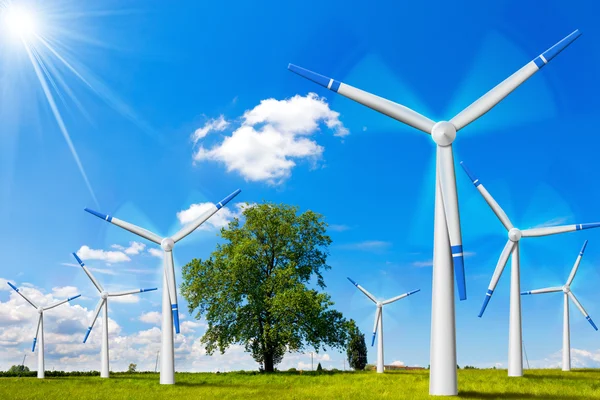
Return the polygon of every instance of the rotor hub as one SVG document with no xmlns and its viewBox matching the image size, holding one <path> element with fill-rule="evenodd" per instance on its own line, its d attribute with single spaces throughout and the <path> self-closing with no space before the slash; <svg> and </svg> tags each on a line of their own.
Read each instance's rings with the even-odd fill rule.
<svg viewBox="0 0 600 400">
<path fill-rule="evenodd" d="M 175 243 L 171 238 L 166 238 L 161 241 L 161 246 L 163 250 L 168 252 L 172 251 L 173 248 Z"/>
<path fill-rule="evenodd" d="M 565 285 L 562 289 L 565 294 L 568 294 L 570 291 L 570 287 Z"/>
<path fill-rule="evenodd" d="M 522 237 L 522 233 L 519 229 L 515 228 L 513 228 L 509 230 L 508 235 L 509 239 L 514 242 L 518 242 L 521 238 Z"/>
<path fill-rule="evenodd" d="M 377 305 L 378 308 L 381 308 L 383 304 L 382 303 L 381 301 L 378 301 L 376 305 Z"/>
<path fill-rule="evenodd" d="M 448 146 L 452 144 L 456 137 L 456 128 L 452 123 L 445 121 L 440 122 L 436 123 L 432 129 L 431 136 L 435 143 L 441 146 Z"/>
<path fill-rule="evenodd" d="M 43 314 L 43 307 L 42 309 L 41 307 L 37 309 L 38 313 L 39 314 Z"/>
<path fill-rule="evenodd" d="M 108 295 L 109 294 L 105 291 L 101 293 L 101 298 L 105 300 L 107 299 Z"/>
</svg>

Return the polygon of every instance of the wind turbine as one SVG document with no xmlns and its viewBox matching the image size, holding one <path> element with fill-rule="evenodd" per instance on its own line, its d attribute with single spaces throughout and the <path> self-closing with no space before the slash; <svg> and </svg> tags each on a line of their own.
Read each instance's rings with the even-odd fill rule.
<svg viewBox="0 0 600 400">
<path fill-rule="evenodd" d="M 576 30 L 569 35 L 521 68 L 448 121 L 435 122 L 411 109 L 404 106 L 330 78 L 291 64 L 288 69 L 316 83 L 403 123 L 430 134 L 436 145 L 436 189 L 435 200 L 431 338 L 430 353 L 430 395 L 457 395 L 456 340 L 454 290 L 452 279 L 452 266 L 454 268 L 460 300 L 466 300 L 463 252 L 452 146 L 457 132 L 489 111 L 509 94 L 534 74 L 580 36 L 580 32 Z"/>
<path fill-rule="evenodd" d="M 559 292 L 563 292 L 563 302 L 564 306 L 563 317 L 563 338 L 562 361 L 562 371 L 571 371 L 570 342 L 569 306 L 569 296 L 590 324 L 597 331 L 599 330 L 588 314 L 572 292 L 570 286 L 574 278 L 588 242 L 586 239 L 569 276 L 565 284 L 561 287 L 553 287 L 522 292 L 521 295 L 528 295 L 544 293 Z"/>
<path fill-rule="evenodd" d="M 95 278 L 85 265 L 82 260 L 78 257 L 76 253 L 72 253 L 75 258 L 98 291 L 100 295 L 100 299 L 95 310 L 92 321 L 89 326 L 84 338 L 83 343 L 87 343 L 86 342 L 96 321 L 101 310 L 103 310 L 102 344 L 101 347 L 101 378 L 109 378 L 109 353 L 108 330 L 108 297 L 112 297 L 121 296 L 145 292 L 157 290 L 157 288 L 143 289 L 137 289 L 110 293 L 104 290 L 102 286 Z"/>
<path fill-rule="evenodd" d="M 520 268 L 519 241 L 525 237 L 537 237 L 599 227 L 600 223 L 576 224 L 569 225 L 544 227 L 521 230 L 513 226 L 507 215 L 482 184 L 467 168 L 462 161 L 461 164 L 463 168 L 477 189 L 508 232 L 508 239 L 499 259 L 487 291 L 485 299 L 479 314 L 482 317 L 508 260 L 511 255 L 511 273 L 510 296 L 509 331 L 508 377 L 523 377 L 522 340 L 522 326 L 520 292 Z"/>
<path fill-rule="evenodd" d="M 173 236 L 163 238 L 154 233 L 130 223 L 85 207 L 85 211 L 150 241 L 160 245 L 164 252 L 163 300 L 162 307 L 161 350 L 160 384 L 174 384 L 174 349 L 173 326 L 174 324 L 176 333 L 180 333 L 177 295 L 173 257 L 173 250 L 175 243 L 190 234 L 242 191 L 238 189 L 215 205 L 213 205 L 194 221 L 184 227 Z"/>
<path fill-rule="evenodd" d="M 372 347 L 374 344 L 377 332 L 379 331 L 378 346 L 377 352 L 378 356 L 377 361 L 377 373 L 384 373 L 383 331 L 382 310 L 383 306 L 394 302 L 420 291 L 419 289 L 382 301 L 375 300 L 377 299 L 360 285 L 348 277 L 347 279 L 353 284 L 371 300 L 375 303 L 377 308 L 376 311 L 372 339 Z"/>
<path fill-rule="evenodd" d="M 42 307 L 38 306 L 21 292 L 18 288 L 9 282 L 6 283 L 13 289 L 32 306 L 37 309 L 39 315 L 37 327 L 35 336 L 33 340 L 32 351 L 34 353 L 38 337 L 39 337 L 38 356 L 38 365 L 37 378 L 43 379 L 45 376 L 44 351 L 44 329 L 43 318 L 44 312 L 48 310 L 80 297 L 80 294 L 51 304 L 46 307 Z"/>
</svg>

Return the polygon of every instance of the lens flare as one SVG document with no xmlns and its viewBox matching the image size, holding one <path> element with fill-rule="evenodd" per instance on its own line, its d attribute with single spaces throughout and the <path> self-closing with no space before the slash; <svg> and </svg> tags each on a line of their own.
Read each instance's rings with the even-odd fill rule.
<svg viewBox="0 0 600 400">
<path fill-rule="evenodd" d="M 10 35 L 22 39 L 26 39 L 36 35 L 38 28 L 38 23 L 35 15 L 30 9 L 25 8 L 12 5 L 6 9 L 3 16 L 4 24 Z"/>
</svg>

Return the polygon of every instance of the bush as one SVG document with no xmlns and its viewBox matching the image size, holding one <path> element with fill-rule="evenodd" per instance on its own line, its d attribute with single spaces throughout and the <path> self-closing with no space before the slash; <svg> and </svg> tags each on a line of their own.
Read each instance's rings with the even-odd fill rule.
<svg viewBox="0 0 600 400">
<path fill-rule="evenodd" d="M 364 368 L 365 371 L 372 371 L 376 370 L 376 365 L 372 364 L 366 364 Z"/>
<path fill-rule="evenodd" d="M 127 373 L 134 373 L 136 372 L 137 364 L 131 363 L 130 362 Z"/>
<path fill-rule="evenodd" d="M 297 372 L 297 369 L 295 368 L 290 368 L 286 371 L 289 372 Z"/>
<path fill-rule="evenodd" d="M 350 338 L 347 345 L 347 354 L 349 365 L 352 369 L 357 370 L 364 370 L 367 363 L 367 349 L 364 337 L 364 334 L 359 331 L 355 324 L 353 320 L 350 320 L 349 326 Z"/>
</svg>

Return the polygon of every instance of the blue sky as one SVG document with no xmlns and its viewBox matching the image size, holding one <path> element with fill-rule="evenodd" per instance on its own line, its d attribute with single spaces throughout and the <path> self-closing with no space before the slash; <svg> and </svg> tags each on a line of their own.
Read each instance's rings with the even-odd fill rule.
<svg viewBox="0 0 600 400">
<path fill-rule="evenodd" d="M 0 42 L 0 205 L 1 278 L 29 288 L 31 295 L 50 300 L 75 291 L 85 295 L 57 314 L 55 336 L 47 337 L 49 367 L 99 368 L 99 335 L 80 345 L 97 298 L 93 287 L 69 253 L 79 250 L 106 288 L 161 287 L 161 261 L 148 251 L 155 246 L 84 212 L 83 207 L 95 208 L 164 235 L 175 233 L 197 204 L 217 201 L 239 187 L 243 192 L 210 224 L 178 244 L 175 255 L 176 271 L 193 257 L 206 258 L 215 247 L 217 227 L 238 212 L 236 202 L 284 202 L 321 213 L 331 225 L 330 270 L 324 275 L 327 288 L 338 308 L 370 337 L 375 307 L 345 279 L 350 276 L 378 297 L 386 298 L 419 288 L 421 292 L 384 308 L 385 361 L 428 366 L 429 346 L 435 145 L 429 137 L 288 72 L 287 65 L 293 63 L 409 106 L 435 120 L 448 119 L 509 75 L 577 28 L 583 33 L 577 41 L 490 112 L 458 133 L 454 147 L 469 299 L 456 305 L 458 364 L 507 366 L 509 267 L 505 271 L 483 318 L 476 317 L 505 240 L 505 231 L 457 163 L 465 160 L 518 227 L 600 221 L 596 205 L 600 190 L 593 184 L 598 166 L 594 114 L 600 106 L 598 69 L 600 30 L 593 16 L 600 10 L 594 2 L 548 1 L 543 10 L 533 1 L 474 2 L 387 2 L 349 7 L 343 2 L 228 4 L 182 1 L 176 6 L 156 1 L 108 1 L 96 6 L 73 1 L 32 2 L 58 53 L 83 77 L 85 83 L 45 48 L 42 52 L 63 98 L 52 92 L 98 203 L 94 202 L 53 115 L 23 46 L 3 33 Z M 585 239 L 589 244 L 572 288 L 592 318 L 600 321 L 599 299 L 596 287 L 600 257 L 600 229 L 521 241 L 522 290 L 563 284 Z M 156 318 L 162 294 L 158 291 L 139 295 L 136 302 L 110 306 L 113 369 L 125 369 L 130 361 L 151 370 L 160 341 Z M 524 346 L 532 366 L 553 366 L 560 361 L 563 304 L 558 293 L 522 298 Z M 30 346 L 35 320 L 26 303 L 2 286 L 0 298 L 0 370 L 20 360 Z M 223 356 L 205 357 L 197 342 L 205 327 L 188 315 L 186 329 L 177 342 L 177 370 L 253 369 L 257 365 L 237 347 Z M 598 335 L 572 305 L 571 332 L 574 365 L 599 366 Z M 343 356 L 333 350 L 319 356 L 324 366 L 341 368 Z M 310 355 L 288 355 L 281 367 L 308 367 Z M 376 349 L 369 346 L 369 361 L 375 363 Z"/>
</svg>

